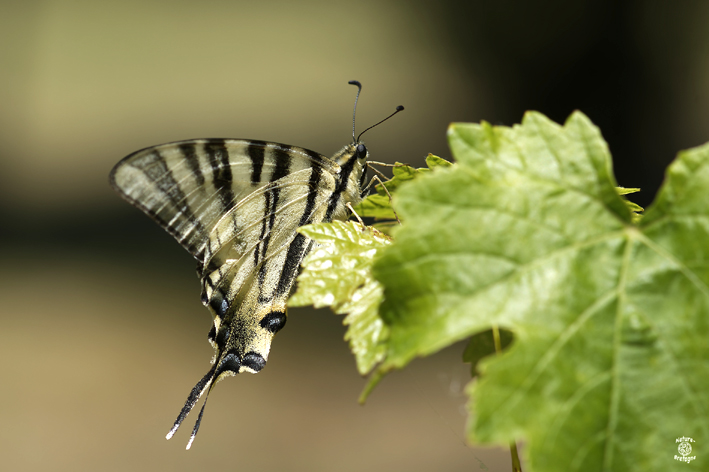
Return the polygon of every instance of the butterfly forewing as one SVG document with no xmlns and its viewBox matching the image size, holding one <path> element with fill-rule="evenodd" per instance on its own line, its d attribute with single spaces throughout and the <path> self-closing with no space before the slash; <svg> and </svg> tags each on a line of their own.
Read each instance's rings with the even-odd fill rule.
<svg viewBox="0 0 709 472">
<path fill-rule="evenodd" d="M 213 228 L 228 213 L 230 209 L 255 190 L 293 171 L 315 167 L 324 167 L 327 173 L 333 174 L 332 162 L 316 153 L 295 147 L 257 141 L 233 139 L 204 139 L 170 143 L 140 150 L 126 157 L 113 169 L 110 179 L 114 188 L 130 202 L 145 212 L 177 239 L 198 261 L 203 262 Z"/>
</svg>

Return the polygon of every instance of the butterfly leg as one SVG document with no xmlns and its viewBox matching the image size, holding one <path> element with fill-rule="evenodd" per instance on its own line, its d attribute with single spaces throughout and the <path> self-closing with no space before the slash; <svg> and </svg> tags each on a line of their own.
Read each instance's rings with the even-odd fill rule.
<svg viewBox="0 0 709 472">
<path fill-rule="evenodd" d="M 390 205 L 392 201 L 392 197 L 390 193 L 384 184 L 384 182 L 376 175 L 372 177 L 372 182 L 376 179 L 383 188 L 389 198 L 390 203 Z M 393 205 L 392 207 L 392 211 L 394 214 L 397 223 L 401 224 L 401 222 L 396 212 L 393 208 Z"/>
<path fill-rule="evenodd" d="M 365 225 L 360 217 L 349 202 L 348 203 L 347 201 L 346 206 L 356 218 L 363 228 L 365 227 Z"/>
<path fill-rule="evenodd" d="M 386 167 L 395 167 L 399 164 L 393 164 L 385 163 L 377 161 L 368 160 L 367 163 L 381 166 Z"/>
<path fill-rule="evenodd" d="M 375 163 L 372 161 L 368 161 L 367 166 L 368 169 L 370 169 L 381 177 L 388 181 L 390 179 L 386 177 L 383 173 L 374 167 L 369 164 Z M 368 189 L 371 185 L 373 181 L 373 179 L 372 178 L 366 188 Z M 375 164 L 380 164 L 382 165 L 394 167 L 393 165 L 383 164 L 385 163 L 378 163 L 378 162 Z"/>
</svg>

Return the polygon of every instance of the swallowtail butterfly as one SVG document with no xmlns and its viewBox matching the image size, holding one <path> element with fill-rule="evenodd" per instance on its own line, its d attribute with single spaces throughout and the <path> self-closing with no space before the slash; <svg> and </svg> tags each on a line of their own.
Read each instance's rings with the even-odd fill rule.
<svg viewBox="0 0 709 472">
<path fill-rule="evenodd" d="M 207 338 L 216 350 L 211 369 L 193 388 L 167 437 L 171 438 L 202 395 L 206 398 L 214 385 L 222 378 L 244 372 L 257 373 L 265 366 L 273 337 L 286 324 L 286 303 L 303 259 L 313 246 L 313 242 L 296 231 L 300 225 L 348 219 L 348 207 L 359 203 L 366 192 L 367 148 L 359 139 L 364 131 L 355 139 L 353 114 L 353 141 L 330 158 L 300 147 L 248 139 L 198 139 L 168 143 L 139 150 L 122 159 L 110 172 L 110 184 L 122 197 L 145 213 L 166 230 L 197 260 L 202 289 L 201 300 L 213 316 L 213 325 Z M 189 449 L 198 431 L 206 403 L 205 399 L 187 445 Z M 362 85 L 356 81 L 349 81 L 358 88 L 354 112 Z M 382 122 L 404 109 L 400 107 Z"/>
</svg>

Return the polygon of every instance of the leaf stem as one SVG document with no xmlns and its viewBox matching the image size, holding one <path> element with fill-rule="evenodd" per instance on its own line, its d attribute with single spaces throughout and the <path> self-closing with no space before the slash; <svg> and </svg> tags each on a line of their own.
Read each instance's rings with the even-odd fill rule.
<svg viewBox="0 0 709 472">
<path fill-rule="evenodd" d="M 512 461 L 512 468 L 513 472 L 522 472 L 521 465 L 517 449 L 516 443 L 514 441 L 510 443 L 510 449 Z"/>
<path fill-rule="evenodd" d="M 512 463 L 512 472 L 522 472 L 521 465 L 516 444 L 513 440 L 510 444 L 510 448 Z M 493 339 L 496 355 L 499 355 L 501 351 L 501 345 L 499 329 L 497 324 L 493 324 L 492 329 Z"/>
<path fill-rule="evenodd" d="M 493 324 L 492 327 L 493 340 L 496 354 L 499 355 L 501 351 L 501 345 L 499 329 L 497 325 L 498 324 Z"/>
</svg>

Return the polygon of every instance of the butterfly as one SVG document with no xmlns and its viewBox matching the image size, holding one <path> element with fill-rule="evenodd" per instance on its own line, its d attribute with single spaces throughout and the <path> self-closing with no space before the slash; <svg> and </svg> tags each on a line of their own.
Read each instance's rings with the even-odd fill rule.
<svg viewBox="0 0 709 472">
<path fill-rule="evenodd" d="M 199 429 L 209 393 L 218 380 L 244 372 L 257 373 L 265 367 L 273 337 L 287 323 L 286 304 L 303 259 L 313 247 L 313 242 L 298 232 L 296 228 L 308 224 L 348 219 L 351 208 L 362 200 L 368 190 L 366 183 L 368 150 L 360 138 L 363 133 L 403 110 L 402 106 L 382 121 L 366 129 L 355 139 L 354 116 L 362 85 L 357 81 L 349 81 L 358 88 L 353 115 L 353 141 L 330 158 L 304 148 L 270 142 L 244 139 L 198 139 L 174 142 L 145 148 L 126 156 L 112 169 L 109 179 L 112 186 L 124 199 L 144 212 L 169 233 L 197 260 L 201 287 L 201 301 L 211 312 L 213 323 L 208 338 L 215 350 L 211 368 L 194 387 L 166 437 L 170 439 L 203 395 L 205 399 L 187 445 L 189 449 Z"/>
</svg>

